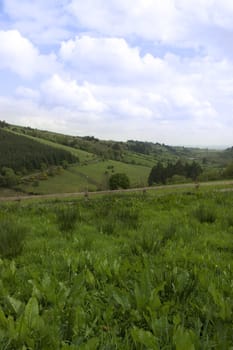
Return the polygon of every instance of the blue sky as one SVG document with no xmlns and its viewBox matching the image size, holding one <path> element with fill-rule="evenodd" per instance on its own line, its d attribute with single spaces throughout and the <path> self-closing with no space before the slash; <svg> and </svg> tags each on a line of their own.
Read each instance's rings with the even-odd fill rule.
<svg viewBox="0 0 233 350">
<path fill-rule="evenodd" d="M 0 119 L 15 124 L 23 125 L 75 135 L 93 135 L 99 138 L 121 140 L 134 139 L 158 142 L 174 145 L 233 145 L 233 2 L 229 0 L 71 0 L 0 0 Z"/>
</svg>

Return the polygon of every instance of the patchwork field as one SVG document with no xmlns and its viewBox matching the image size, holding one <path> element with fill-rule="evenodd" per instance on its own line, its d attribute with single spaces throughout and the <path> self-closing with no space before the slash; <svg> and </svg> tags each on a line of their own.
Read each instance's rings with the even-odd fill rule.
<svg viewBox="0 0 233 350">
<path fill-rule="evenodd" d="M 86 165 L 70 166 L 67 170 L 63 170 L 60 174 L 49 178 L 45 181 L 40 181 L 35 188 L 32 183 L 20 186 L 25 192 L 35 192 L 40 194 L 59 193 L 65 193 L 83 191 L 91 191 L 100 190 L 108 188 L 108 181 L 110 176 L 114 173 L 126 173 L 129 178 L 131 187 L 141 187 L 147 185 L 147 181 L 150 171 L 150 167 L 123 163 L 122 162 L 107 160 L 109 161 L 96 161 Z"/>
</svg>

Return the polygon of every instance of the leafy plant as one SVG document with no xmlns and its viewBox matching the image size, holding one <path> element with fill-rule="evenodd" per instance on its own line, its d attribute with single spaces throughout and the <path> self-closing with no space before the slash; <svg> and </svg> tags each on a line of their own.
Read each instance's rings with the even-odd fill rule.
<svg viewBox="0 0 233 350">
<path fill-rule="evenodd" d="M 232 280 L 232 225 L 227 221 L 231 216 L 232 192 L 224 193 L 209 191 L 208 196 L 201 190 L 191 196 L 186 193 L 149 193 L 143 200 L 140 194 L 92 198 L 88 201 L 77 199 L 70 203 L 56 201 L 28 202 L 19 205 L 2 203 L 0 213 L 0 233 L 4 222 L 8 220 L 8 233 L 22 222 L 31 222 L 31 231 L 23 250 L 17 260 L 9 261 L 0 256 L 0 349 L 10 350 L 17 349 L 23 350 L 114 349 L 124 350 L 135 349 L 188 350 L 231 349 L 233 345 L 232 334 L 233 297 Z M 210 213 L 215 213 L 215 221 L 209 224 L 201 225 L 197 215 L 194 219 L 194 211 L 201 208 L 210 209 Z M 64 239 L 56 230 L 58 224 L 65 237 L 75 232 L 73 239 Z M 208 223 L 209 217 L 205 216 L 204 222 Z"/>
<path fill-rule="evenodd" d="M 64 206 L 59 206 L 56 210 L 56 218 L 59 229 L 61 231 L 68 234 L 72 232 L 73 231 L 80 216 L 79 208 L 77 206 L 69 205 L 62 205 Z"/>
<path fill-rule="evenodd" d="M 25 226 L 22 225 L 12 218 L 5 218 L 7 219 L 2 219 L 0 222 L 0 255 L 5 258 L 14 258 L 21 254 L 23 247 L 24 240 L 26 235 L 26 230 Z"/>
<path fill-rule="evenodd" d="M 215 222 L 217 217 L 216 212 L 216 210 L 212 207 L 214 206 L 209 206 L 199 205 L 194 212 L 194 217 L 201 223 L 213 223 Z"/>
</svg>

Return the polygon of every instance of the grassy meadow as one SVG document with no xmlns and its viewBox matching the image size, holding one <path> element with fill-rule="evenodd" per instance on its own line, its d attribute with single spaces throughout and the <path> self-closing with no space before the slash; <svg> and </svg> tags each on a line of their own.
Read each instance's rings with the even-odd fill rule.
<svg viewBox="0 0 233 350">
<path fill-rule="evenodd" d="M 62 200 L 24 201 L 0 204 L 0 350 L 56 350 L 139 349 L 186 350 L 233 349 L 233 285 L 233 239 L 233 191 L 222 192 L 208 189 L 195 191 L 188 189 L 182 192 L 169 193 L 163 192 L 116 195 Z"/>
<path fill-rule="evenodd" d="M 36 187 L 31 183 L 19 186 L 26 192 L 30 192 L 42 194 L 57 193 L 68 193 L 88 190 L 89 191 L 103 190 L 108 188 L 108 181 L 110 176 L 115 173 L 126 173 L 129 178 L 131 187 L 139 187 L 146 186 L 148 177 L 151 169 L 147 166 L 143 166 L 123 163 L 118 161 L 109 160 L 105 161 L 96 161 L 82 166 L 78 165 L 70 166 L 68 169 L 64 170 L 58 175 L 51 177 L 44 181 L 39 181 Z"/>
</svg>

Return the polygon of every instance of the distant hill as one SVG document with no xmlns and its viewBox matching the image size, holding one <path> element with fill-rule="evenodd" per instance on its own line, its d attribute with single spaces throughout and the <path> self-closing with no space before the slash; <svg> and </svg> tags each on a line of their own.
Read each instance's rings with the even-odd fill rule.
<svg viewBox="0 0 233 350">
<path fill-rule="evenodd" d="M 0 120 L 0 175 L 7 176 L 2 169 L 7 166 L 19 174 L 16 189 L 28 193 L 39 194 L 84 191 L 90 191 L 108 189 L 109 179 L 115 173 L 125 173 L 129 178 L 131 187 L 138 187 L 147 186 L 150 172 L 153 167 L 160 163 L 165 169 L 178 161 L 188 165 L 194 162 L 200 165 L 203 171 L 199 180 L 204 181 L 221 179 L 225 169 L 233 159 L 233 147 L 225 150 L 218 150 L 187 147 L 178 147 L 157 143 L 132 140 L 125 142 L 100 140 L 93 136 L 87 136 L 83 137 L 67 135 L 49 131 L 8 124 Z M 187 181 L 181 175 L 176 176 L 168 181 Z M 63 169 L 53 169 L 53 166 L 63 165 Z"/>
<path fill-rule="evenodd" d="M 127 142 L 121 142 L 110 140 L 101 140 L 93 136 L 83 136 L 85 137 L 66 135 L 44 130 L 40 130 L 29 127 L 16 126 L 7 124 L 7 128 L 12 131 L 28 136 L 45 140 L 81 151 L 89 153 L 89 156 L 93 155 L 100 159 L 104 160 L 108 159 L 120 161 L 127 163 L 133 163 L 141 165 L 153 166 L 156 161 L 161 161 L 166 162 L 171 161 L 175 161 L 181 158 L 185 160 L 192 159 L 202 161 L 203 158 L 209 158 L 210 161 L 218 155 L 222 155 L 222 151 L 211 150 L 198 148 L 184 147 L 173 146 L 157 143 L 132 140 L 128 140 Z"/>
</svg>

